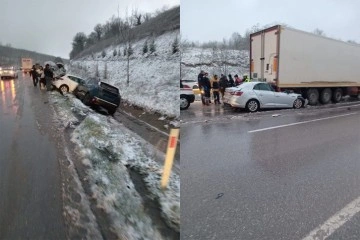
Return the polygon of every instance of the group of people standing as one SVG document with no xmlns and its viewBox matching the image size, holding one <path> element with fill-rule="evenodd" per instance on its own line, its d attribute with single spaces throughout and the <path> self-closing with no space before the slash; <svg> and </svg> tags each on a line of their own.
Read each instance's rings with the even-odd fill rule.
<svg viewBox="0 0 360 240">
<path fill-rule="evenodd" d="M 54 77 L 54 74 L 52 70 L 51 69 L 49 64 L 46 64 L 44 69 L 42 66 L 38 65 L 33 65 L 32 69 L 30 72 L 30 76 L 32 77 L 34 86 L 35 88 L 39 83 L 40 88 L 45 88 L 46 85 L 46 91 L 51 91 L 52 89 L 52 81 Z"/>
<path fill-rule="evenodd" d="M 229 74 L 227 78 L 227 76 L 223 74 L 221 74 L 219 79 L 218 75 L 213 75 L 213 77 L 209 78 L 209 74 L 201 69 L 201 71 L 198 76 L 198 81 L 199 89 L 203 91 L 204 93 L 202 97 L 202 101 L 204 105 L 209 105 L 211 102 L 210 97 L 211 99 L 211 88 L 213 92 L 214 102 L 216 104 L 221 104 L 220 99 L 220 93 L 221 95 L 221 99 L 225 98 L 224 97 L 226 87 L 232 87 L 240 85 L 242 82 L 246 82 L 250 80 L 245 75 L 242 80 L 236 73 L 233 78 L 231 74 Z"/>
</svg>

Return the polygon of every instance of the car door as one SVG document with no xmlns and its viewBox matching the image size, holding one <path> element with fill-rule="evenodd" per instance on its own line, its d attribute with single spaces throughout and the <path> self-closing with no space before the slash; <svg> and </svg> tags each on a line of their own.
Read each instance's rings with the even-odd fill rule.
<svg viewBox="0 0 360 240">
<path fill-rule="evenodd" d="M 259 101 L 262 108 L 271 108 L 276 106 L 276 101 L 273 89 L 271 88 L 269 84 L 265 83 L 259 83 L 254 86 L 253 90 L 255 93 Z"/>
<path fill-rule="evenodd" d="M 72 92 L 75 90 L 79 83 L 78 82 L 78 78 L 74 77 L 75 76 L 68 75 L 68 77 L 70 80 L 68 83 L 69 87 L 69 91 Z"/>
<path fill-rule="evenodd" d="M 284 92 L 275 92 L 276 100 L 276 106 L 280 108 L 289 108 L 293 107 L 293 104 L 296 98 L 296 96 L 295 95 Z"/>
</svg>

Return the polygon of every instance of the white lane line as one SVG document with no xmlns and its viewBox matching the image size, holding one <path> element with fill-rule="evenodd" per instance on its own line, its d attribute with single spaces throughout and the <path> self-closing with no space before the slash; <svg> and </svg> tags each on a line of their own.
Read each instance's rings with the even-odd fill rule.
<svg viewBox="0 0 360 240">
<path fill-rule="evenodd" d="M 360 106 L 360 104 L 350 105 L 352 104 L 345 105 L 344 103 L 344 106 L 336 107 L 335 108 L 335 109 L 344 108 L 348 108 L 353 107 Z M 329 109 L 331 109 L 330 107 Z"/>
<path fill-rule="evenodd" d="M 146 122 L 139 119 L 124 111 L 121 112 L 125 114 L 128 116 L 141 122 L 151 128 L 164 135 L 169 137 L 169 134 L 153 126 Z"/>
<path fill-rule="evenodd" d="M 301 240 L 323 240 L 327 238 L 331 235 L 339 228 L 352 218 L 353 216 L 359 212 L 360 212 L 360 197 L 359 197 L 353 201 L 346 206 L 331 217 L 321 225 L 316 228 L 312 231 L 304 238 Z"/>
<path fill-rule="evenodd" d="M 265 128 L 254 130 L 248 131 L 248 133 L 253 133 L 257 132 L 270 130 L 280 128 L 296 125 L 308 123 L 313 122 L 325 120 L 330 119 L 342 117 L 352 115 L 357 114 L 357 112 L 353 113 L 338 115 L 324 118 L 314 119 L 312 120 L 299 122 L 288 124 L 276 126 Z"/>
</svg>

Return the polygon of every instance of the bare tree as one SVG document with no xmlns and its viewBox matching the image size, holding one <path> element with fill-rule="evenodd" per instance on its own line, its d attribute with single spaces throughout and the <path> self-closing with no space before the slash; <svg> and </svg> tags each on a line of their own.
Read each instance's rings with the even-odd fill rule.
<svg viewBox="0 0 360 240">
<path fill-rule="evenodd" d="M 141 19 L 142 19 L 142 15 L 138 10 L 137 8 L 136 8 L 132 10 L 132 15 L 134 26 L 138 26 L 142 24 Z"/>
<path fill-rule="evenodd" d="M 121 38 L 121 40 L 125 41 L 125 44 L 124 53 L 126 53 L 127 63 L 127 86 L 129 86 L 130 74 L 130 57 L 132 53 L 132 42 L 134 39 L 134 34 L 131 28 L 132 24 L 132 17 L 129 17 L 127 8 L 126 8 L 124 24 L 119 24 L 119 30 Z M 119 5 L 118 7 L 118 16 L 119 14 Z"/>
<path fill-rule="evenodd" d="M 143 21 L 146 22 L 150 20 L 152 15 L 150 14 L 152 13 L 145 13 L 143 16 Z"/>
<path fill-rule="evenodd" d="M 107 79 L 108 72 L 107 67 L 107 62 L 105 62 L 104 73 L 104 79 Z"/>
<path fill-rule="evenodd" d="M 101 24 L 97 24 L 94 28 L 94 32 L 96 33 L 97 39 L 99 41 L 100 41 L 103 34 L 103 26 Z"/>
</svg>

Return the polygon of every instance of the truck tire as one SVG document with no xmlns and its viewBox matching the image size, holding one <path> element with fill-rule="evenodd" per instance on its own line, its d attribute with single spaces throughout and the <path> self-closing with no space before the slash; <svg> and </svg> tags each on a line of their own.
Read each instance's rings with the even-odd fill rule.
<svg viewBox="0 0 360 240">
<path fill-rule="evenodd" d="M 332 97 L 332 92 L 330 88 L 326 88 L 322 90 L 320 95 L 320 99 L 321 103 L 325 104 L 329 103 Z"/>
<path fill-rule="evenodd" d="M 343 96 L 343 92 L 341 88 L 336 88 L 333 92 L 332 96 L 332 100 L 335 104 L 336 103 L 340 102 Z"/>
<path fill-rule="evenodd" d="M 307 96 L 309 103 L 309 105 L 316 105 L 318 103 L 319 99 L 319 93 L 318 89 L 314 88 L 311 88 L 307 90 Z"/>
</svg>

